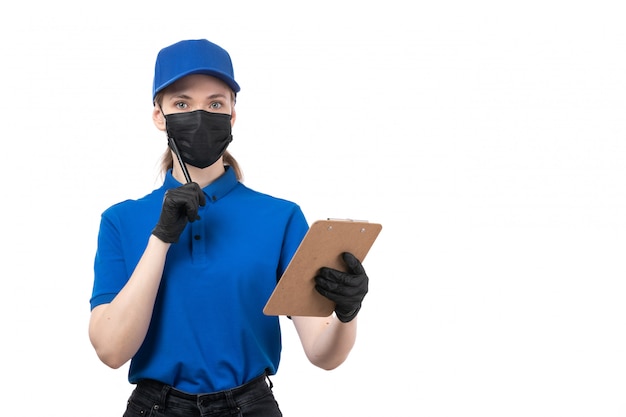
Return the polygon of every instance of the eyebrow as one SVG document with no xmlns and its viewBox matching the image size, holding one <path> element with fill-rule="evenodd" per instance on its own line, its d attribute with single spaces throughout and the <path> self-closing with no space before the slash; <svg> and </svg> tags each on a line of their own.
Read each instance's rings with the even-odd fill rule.
<svg viewBox="0 0 626 417">
<path fill-rule="evenodd" d="M 224 94 L 220 93 L 216 93 L 210 95 L 205 98 L 209 99 L 213 99 L 222 98 L 226 99 L 228 97 Z M 173 93 L 172 98 L 185 99 L 189 100 L 192 98 L 186 94 L 182 93 L 179 94 L 174 94 Z"/>
</svg>

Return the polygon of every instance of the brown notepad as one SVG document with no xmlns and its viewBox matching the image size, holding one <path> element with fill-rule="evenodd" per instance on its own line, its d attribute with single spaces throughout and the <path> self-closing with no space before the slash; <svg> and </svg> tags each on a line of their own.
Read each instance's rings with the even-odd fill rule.
<svg viewBox="0 0 626 417">
<path fill-rule="evenodd" d="M 335 303 L 323 296 L 315 290 L 314 278 L 318 270 L 324 266 L 346 271 L 346 267 L 341 257 L 342 252 L 350 252 L 362 262 L 382 229 L 381 224 L 364 221 L 331 219 L 316 221 L 312 224 L 266 304 L 263 311 L 267 315 L 310 316 L 324 317 L 329 315 L 334 311 Z"/>
</svg>

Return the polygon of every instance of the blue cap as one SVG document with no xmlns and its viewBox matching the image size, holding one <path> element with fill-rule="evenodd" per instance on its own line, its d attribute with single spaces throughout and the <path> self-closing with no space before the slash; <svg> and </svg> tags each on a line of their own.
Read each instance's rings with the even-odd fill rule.
<svg viewBox="0 0 626 417">
<path fill-rule="evenodd" d="M 157 56 L 153 86 L 153 101 L 157 93 L 181 78 L 193 74 L 203 74 L 215 77 L 226 83 L 236 94 L 241 89 L 234 79 L 234 73 L 231 58 L 227 51 L 221 47 L 204 39 L 197 40 L 183 40 L 162 49 Z"/>
</svg>

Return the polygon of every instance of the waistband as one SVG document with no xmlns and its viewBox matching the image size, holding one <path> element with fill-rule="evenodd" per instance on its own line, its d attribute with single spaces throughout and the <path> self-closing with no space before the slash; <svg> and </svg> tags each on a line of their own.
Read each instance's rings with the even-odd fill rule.
<svg viewBox="0 0 626 417">
<path fill-rule="evenodd" d="M 226 397 L 231 397 L 235 399 L 246 394 L 261 384 L 268 386 L 264 379 L 268 378 L 270 390 L 273 385 L 265 373 L 248 382 L 232 389 L 209 393 L 193 394 L 182 391 L 168 385 L 155 380 L 146 379 L 139 381 L 136 385 L 136 389 L 141 392 L 167 392 L 168 395 L 185 400 L 191 400 L 195 402 L 199 400 L 210 401 L 214 401 L 222 399 Z"/>
</svg>

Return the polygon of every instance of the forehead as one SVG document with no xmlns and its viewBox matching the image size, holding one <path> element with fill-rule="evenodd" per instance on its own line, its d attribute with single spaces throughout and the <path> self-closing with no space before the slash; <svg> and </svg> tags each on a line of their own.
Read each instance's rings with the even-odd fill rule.
<svg viewBox="0 0 626 417">
<path fill-rule="evenodd" d="M 189 94 L 195 92 L 203 94 L 219 94 L 229 96 L 232 92 L 226 83 L 215 77 L 202 74 L 193 74 L 184 77 L 178 80 L 174 83 L 166 88 L 164 92 L 167 95 Z"/>
</svg>

